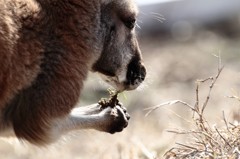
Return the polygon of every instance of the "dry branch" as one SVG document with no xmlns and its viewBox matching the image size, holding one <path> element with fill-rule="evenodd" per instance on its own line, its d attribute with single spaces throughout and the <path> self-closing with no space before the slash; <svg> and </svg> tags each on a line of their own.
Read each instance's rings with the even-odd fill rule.
<svg viewBox="0 0 240 159">
<path fill-rule="evenodd" d="M 181 104 L 185 106 L 190 109 L 193 113 L 192 119 L 193 127 L 189 130 L 169 130 L 167 131 L 179 135 L 187 135 L 191 140 L 187 143 L 176 143 L 176 146 L 167 151 L 163 156 L 167 159 L 201 159 L 209 158 L 207 159 L 222 158 L 240 158 L 240 126 L 229 123 L 225 117 L 224 111 L 223 114 L 223 120 L 226 126 L 222 128 L 212 127 L 209 125 L 207 120 L 205 119 L 204 112 L 210 100 L 212 91 L 215 85 L 221 74 L 224 67 L 222 66 L 221 57 L 217 55 L 218 59 L 218 66 L 217 73 L 215 76 L 200 80 L 196 81 L 195 97 L 195 101 L 193 105 L 180 100 L 175 100 L 166 102 L 153 107 L 148 108 L 146 115 L 147 116 L 152 112 L 164 106 L 170 106 L 176 104 Z M 205 83 L 210 82 L 207 95 L 201 104 L 200 97 L 199 99 L 200 86 Z M 240 101 L 240 98 L 236 96 L 232 96 L 229 98 L 234 98 Z"/>
<path fill-rule="evenodd" d="M 240 127 L 230 123 L 226 120 L 224 112 L 223 113 L 223 120 L 225 124 L 225 127 L 221 129 L 215 128 L 210 127 L 207 121 L 204 116 L 204 112 L 209 102 L 211 95 L 213 89 L 223 69 L 220 56 L 219 55 L 218 67 L 218 71 L 216 76 L 207 78 L 202 80 L 196 80 L 196 88 L 195 92 L 196 94 L 194 107 L 191 105 L 186 103 L 179 100 L 172 102 L 168 102 L 164 105 L 170 105 L 178 103 L 181 103 L 189 107 L 193 112 L 193 116 L 192 118 L 195 124 L 194 125 L 195 127 L 191 130 L 173 130 L 167 131 L 172 133 L 185 135 L 189 135 L 193 136 L 192 140 L 188 144 L 176 143 L 177 147 L 172 148 L 165 153 L 164 157 L 167 159 L 169 158 L 174 159 L 179 159 L 184 158 L 188 159 L 193 158 L 197 159 L 204 158 L 240 158 Z M 208 93 L 202 105 L 200 103 L 199 97 L 200 85 L 205 83 L 210 81 Z M 229 98 L 234 98 L 239 100 L 240 98 L 236 96 L 232 96 Z M 155 106 L 153 110 L 159 109 L 159 106 Z M 148 114 L 152 111 L 151 108 Z M 161 106 L 165 104 L 159 105 Z"/>
</svg>

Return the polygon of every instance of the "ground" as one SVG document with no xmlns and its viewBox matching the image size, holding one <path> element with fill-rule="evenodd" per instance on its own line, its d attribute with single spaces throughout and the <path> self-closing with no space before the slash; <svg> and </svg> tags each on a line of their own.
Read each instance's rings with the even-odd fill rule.
<svg viewBox="0 0 240 159">
<path fill-rule="evenodd" d="M 148 71 L 147 79 L 141 87 L 137 90 L 120 94 L 120 100 L 127 108 L 131 116 L 129 126 L 122 132 L 113 135 L 90 130 L 79 131 L 66 135 L 58 142 L 48 147 L 40 149 L 30 145 L 17 142 L 15 139 L 8 139 L 4 138 L 0 139 L 0 158 L 9 159 L 43 159 L 41 158 L 54 159 L 60 158 L 69 159 L 155 159 L 162 158 L 163 154 L 177 142 L 187 141 L 189 139 L 185 136 L 177 135 L 167 132 L 167 130 L 179 128 L 184 129 L 190 127 L 189 123 L 184 120 L 191 120 L 192 112 L 184 106 L 179 104 L 163 107 L 155 111 L 146 117 L 144 115 L 148 112 L 144 109 L 160 104 L 164 102 L 178 99 L 193 104 L 195 100 L 195 79 L 204 79 L 217 74 L 218 60 L 215 55 L 221 55 L 222 63 L 224 68 L 214 88 L 208 105 L 205 112 L 205 115 L 211 125 L 215 124 L 219 126 L 223 125 L 222 114 L 224 110 L 227 120 L 234 122 L 238 122 L 238 115 L 240 102 L 234 99 L 229 98 L 227 96 L 238 95 L 240 88 L 240 52 L 240 38 L 230 39 L 223 35 L 217 34 L 213 32 L 204 30 L 197 33 L 193 38 L 183 42 L 172 40 L 171 38 L 155 37 L 139 37 L 144 60 Z M 96 75 L 90 74 L 84 89 L 79 106 L 95 103 L 102 97 L 107 95 L 107 87 Z M 200 95 L 203 100 L 207 94 L 209 84 L 205 84 L 201 88 Z"/>
</svg>

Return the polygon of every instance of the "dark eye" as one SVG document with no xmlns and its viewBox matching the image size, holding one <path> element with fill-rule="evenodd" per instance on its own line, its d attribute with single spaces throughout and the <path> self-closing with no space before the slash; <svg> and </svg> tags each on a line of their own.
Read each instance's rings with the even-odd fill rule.
<svg viewBox="0 0 240 159">
<path fill-rule="evenodd" d="M 124 22 L 124 23 L 127 28 L 132 29 L 135 27 L 136 19 L 131 19 Z"/>
</svg>

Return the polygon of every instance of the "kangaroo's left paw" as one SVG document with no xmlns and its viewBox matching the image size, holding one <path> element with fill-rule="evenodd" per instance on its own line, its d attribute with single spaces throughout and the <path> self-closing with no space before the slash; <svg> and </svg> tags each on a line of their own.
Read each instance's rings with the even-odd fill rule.
<svg viewBox="0 0 240 159">
<path fill-rule="evenodd" d="M 104 117 L 105 124 L 104 124 L 105 129 L 102 131 L 108 132 L 112 134 L 117 132 L 121 132 L 123 129 L 127 127 L 129 119 L 130 119 L 130 115 L 127 113 L 126 108 L 119 104 L 114 107 L 109 107 L 105 108 L 102 112 L 102 114 Z"/>
</svg>

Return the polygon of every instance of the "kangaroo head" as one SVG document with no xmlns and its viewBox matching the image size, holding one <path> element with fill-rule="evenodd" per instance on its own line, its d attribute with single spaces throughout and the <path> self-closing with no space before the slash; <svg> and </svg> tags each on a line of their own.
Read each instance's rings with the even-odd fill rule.
<svg viewBox="0 0 240 159">
<path fill-rule="evenodd" d="M 104 38 L 103 48 L 100 56 L 98 60 L 93 64 L 92 70 L 100 73 L 104 80 L 115 88 L 119 91 L 127 90 L 131 90 L 137 88 L 145 78 L 146 70 L 142 63 L 142 59 L 141 52 L 139 48 L 138 43 L 136 36 L 135 30 L 137 11 L 136 7 L 131 0 L 104 0 L 101 12 L 101 27 L 103 30 L 103 40 Z"/>
</svg>

